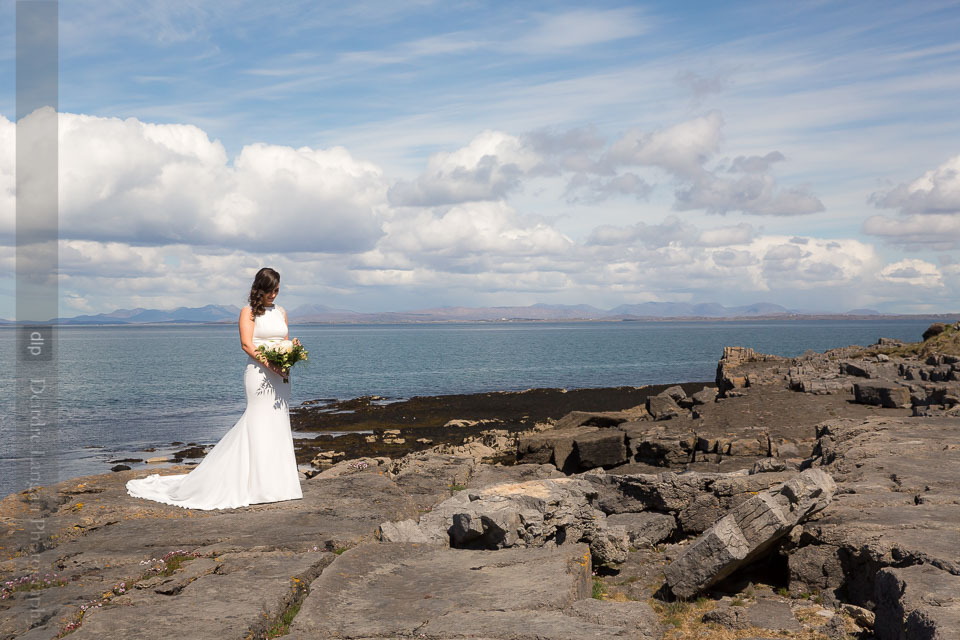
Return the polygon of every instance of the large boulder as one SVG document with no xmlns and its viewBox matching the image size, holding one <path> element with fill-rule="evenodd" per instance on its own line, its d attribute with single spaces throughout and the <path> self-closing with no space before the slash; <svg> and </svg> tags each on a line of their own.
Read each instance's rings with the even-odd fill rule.
<svg viewBox="0 0 960 640">
<path fill-rule="evenodd" d="M 625 438 L 628 459 L 632 460 L 636 459 L 641 443 L 646 439 L 648 434 L 651 430 L 652 424 L 646 421 L 631 421 L 619 424 L 616 428 L 617 430 L 624 434 Z"/>
<path fill-rule="evenodd" d="M 834 601 L 832 590 L 843 582 L 843 562 L 838 546 L 827 544 L 808 544 L 791 551 L 788 556 L 789 586 L 790 595 L 797 597 L 804 593 L 820 593 Z"/>
<path fill-rule="evenodd" d="M 892 362 L 884 362 L 852 361 L 843 361 L 840 366 L 841 373 L 846 375 L 851 376 L 875 379 L 887 379 L 895 377 L 899 374 L 900 365 Z"/>
<path fill-rule="evenodd" d="M 657 466 L 675 466 L 684 464 L 691 461 L 697 441 L 696 435 L 691 431 L 685 431 L 669 430 L 662 427 L 647 430 L 641 438 L 631 440 L 631 451 L 635 451 L 634 457 L 638 461 Z"/>
<path fill-rule="evenodd" d="M 617 428 L 601 428 L 594 426 L 581 426 L 570 428 L 523 435 L 518 441 L 517 456 L 519 462 L 543 464 L 550 463 L 566 473 L 574 473 L 598 467 L 612 467 L 626 462 L 628 453 L 624 431 Z"/>
<path fill-rule="evenodd" d="M 657 395 L 663 396 L 667 396 L 673 399 L 674 401 L 679 402 L 687 397 L 686 393 L 682 387 L 678 385 L 676 385 L 666 389 Z"/>
<path fill-rule="evenodd" d="M 910 389 L 896 382 L 886 381 L 882 382 L 857 383 L 853 385 L 856 403 L 893 408 L 910 408 L 912 404 Z"/>
<path fill-rule="evenodd" d="M 676 529 L 676 519 L 668 514 L 653 512 L 640 512 L 638 513 L 628 513 L 612 514 L 606 517 L 608 524 L 615 526 L 622 526 L 626 529 L 631 544 L 635 547 L 641 547 L 652 546 L 670 538 Z"/>
<path fill-rule="evenodd" d="M 705 530 L 725 513 L 762 491 L 799 476 L 796 472 L 776 472 L 751 474 L 746 470 L 728 473 L 705 473 L 697 472 L 619 475 L 615 474 L 595 475 L 589 474 L 584 476 L 597 487 L 598 495 L 594 504 L 607 514 L 645 513 L 656 512 L 669 515 L 680 523 L 685 534 L 699 533 Z"/>
<path fill-rule="evenodd" d="M 597 498 L 598 492 L 592 483 L 582 478 L 560 478 L 494 485 L 475 490 L 465 490 L 437 505 L 416 523 L 411 520 L 399 523 L 385 522 L 378 527 L 377 536 L 383 542 L 424 542 L 461 548 L 496 549 L 520 546 L 535 547 L 580 542 L 588 543 L 595 560 L 602 563 L 619 563 L 625 561 L 630 538 L 623 527 L 608 525 L 604 512 L 592 506 L 591 502 Z"/>
<path fill-rule="evenodd" d="M 830 475 L 819 469 L 809 469 L 776 488 L 760 492 L 745 501 L 721 518 L 678 556 L 665 570 L 666 583 L 676 596 L 686 598 L 692 596 L 729 575 L 739 568 L 749 564 L 769 550 L 777 540 L 811 515 L 827 506 L 833 496 L 836 486 Z"/>
<path fill-rule="evenodd" d="M 716 401 L 718 390 L 714 387 L 705 387 L 705 388 L 691 395 L 690 398 L 692 405 L 704 405 L 712 403 Z"/>
<path fill-rule="evenodd" d="M 598 431 L 599 427 L 587 426 L 581 426 L 573 428 L 567 428 L 526 435 L 519 439 L 517 455 L 518 462 L 543 464 L 550 463 L 565 472 L 574 472 L 578 466 L 577 461 L 574 456 L 575 440 L 579 437 L 584 437 L 591 433 Z"/>
<path fill-rule="evenodd" d="M 587 470 L 599 467 L 612 467 L 626 462 L 627 458 L 626 438 L 624 432 L 615 428 L 605 428 L 598 431 L 577 435 L 574 439 L 574 453 L 579 470 Z"/>
<path fill-rule="evenodd" d="M 652 396 L 647 398 L 647 410 L 654 420 L 664 420 L 680 416 L 684 411 L 670 395 L 660 395 Z"/>
</svg>

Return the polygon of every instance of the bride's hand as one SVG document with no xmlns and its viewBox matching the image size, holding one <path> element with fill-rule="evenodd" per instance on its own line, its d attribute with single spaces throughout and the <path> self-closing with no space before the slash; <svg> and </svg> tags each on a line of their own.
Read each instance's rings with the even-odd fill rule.
<svg viewBox="0 0 960 640">
<path fill-rule="evenodd" d="M 264 358 L 260 360 L 262 366 L 270 370 L 279 375 L 283 376 L 283 373 L 281 367 L 269 361 Z"/>
</svg>

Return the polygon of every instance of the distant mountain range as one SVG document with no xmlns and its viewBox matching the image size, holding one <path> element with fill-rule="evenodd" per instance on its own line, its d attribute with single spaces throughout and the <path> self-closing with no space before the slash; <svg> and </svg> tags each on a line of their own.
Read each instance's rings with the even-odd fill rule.
<svg viewBox="0 0 960 640">
<path fill-rule="evenodd" d="M 843 313 L 814 313 L 791 310 L 777 304 L 763 303 L 730 307 L 715 303 L 687 303 L 647 302 L 639 304 L 625 304 L 606 311 L 589 305 L 553 305 L 540 303 L 527 306 L 479 307 L 438 307 L 410 311 L 365 313 L 319 305 L 303 305 L 288 310 L 290 323 L 406 323 L 429 322 L 485 322 L 556 320 L 591 320 L 624 321 L 647 319 L 688 318 L 737 318 L 789 316 L 880 316 L 880 312 L 870 309 L 856 309 Z M 168 310 L 138 308 L 132 309 L 120 309 L 105 314 L 83 315 L 67 318 L 57 318 L 56 323 L 63 325 L 102 325 L 212 323 L 236 323 L 241 309 L 234 305 L 208 305 L 194 308 L 184 307 Z M 8 320 L 0 320 L 1 324 L 13 324 Z"/>
</svg>

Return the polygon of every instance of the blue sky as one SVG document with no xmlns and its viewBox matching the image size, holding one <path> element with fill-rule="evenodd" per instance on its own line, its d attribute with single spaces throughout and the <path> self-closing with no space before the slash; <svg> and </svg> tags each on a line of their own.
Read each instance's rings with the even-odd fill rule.
<svg viewBox="0 0 960 640">
<path fill-rule="evenodd" d="M 251 276 L 263 264 L 277 267 L 284 279 L 285 307 L 308 303 L 366 311 L 410 309 L 438 305 L 593 304 L 604 308 L 652 300 L 780 303 L 796 309 L 839 311 L 862 306 L 893 312 L 960 311 L 960 118 L 960 8 L 951 3 L 566 3 L 416 2 L 288 3 L 78 2 L 60 5 L 61 219 L 61 313 L 66 316 L 124 308 L 242 304 Z M 12 269 L 12 137 L 14 114 L 14 2 L 3 0 L 0 7 L 0 200 L 4 263 Z M 13 317 L 12 277 L 0 279 L 0 317 Z"/>
</svg>

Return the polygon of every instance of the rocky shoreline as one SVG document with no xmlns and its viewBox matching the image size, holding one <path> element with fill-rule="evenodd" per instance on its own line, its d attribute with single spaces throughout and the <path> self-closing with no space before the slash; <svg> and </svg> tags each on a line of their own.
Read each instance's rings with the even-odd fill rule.
<svg viewBox="0 0 960 640">
<path fill-rule="evenodd" d="M 940 639 L 960 637 L 960 424 L 960 354 L 948 340 L 960 327 L 946 325 L 914 346 L 880 340 L 877 344 L 780 359 L 737 347 L 725 348 L 714 384 L 570 391 L 542 390 L 379 404 L 375 398 L 357 399 L 352 407 L 309 406 L 292 416 L 298 431 L 337 428 L 361 432 L 336 449 L 300 447 L 304 499 L 218 511 L 196 511 L 130 498 L 124 482 L 157 471 L 147 468 L 90 476 L 7 496 L 0 503 L 1 639 L 224 637 L 477 639 L 670 638 Z M 161 473 L 182 473 L 190 468 L 176 465 Z"/>
<path fill-rule="evenodd" d="M 634 406 L 673 384 L 580 389 L 550 388 L 399 398 L 384 398 L 380 396 L 362 396 L 345 400 L 329 399 L 308 400 L 291 409 L 291 425 L 294 432 L 295 453 L 299 465 L 308 465 L 322 454 L 321 461 L 330 462 L 367 456 L 387 456 L 395 458 L 442 443 L 457 445 L 490 429 L 502 429 L 515 433 L 530 429 L 534 424 L 586 406 L 608 410 L 618 410 Z M 165 464 L 197 464 L 214 444 L 172 442 L 169 446 L 178 448 L 169 454 L 157 455 L 156 446 L 145 449 L 140 457 L 109 460 L 114 472 L 151 467 L 158 471 Z M 692 394 L 714 382 L 679 383 L 680 387 Z M 314 433 L 313 437 L 303 437 L 307 433 Z"/>
</svg>

